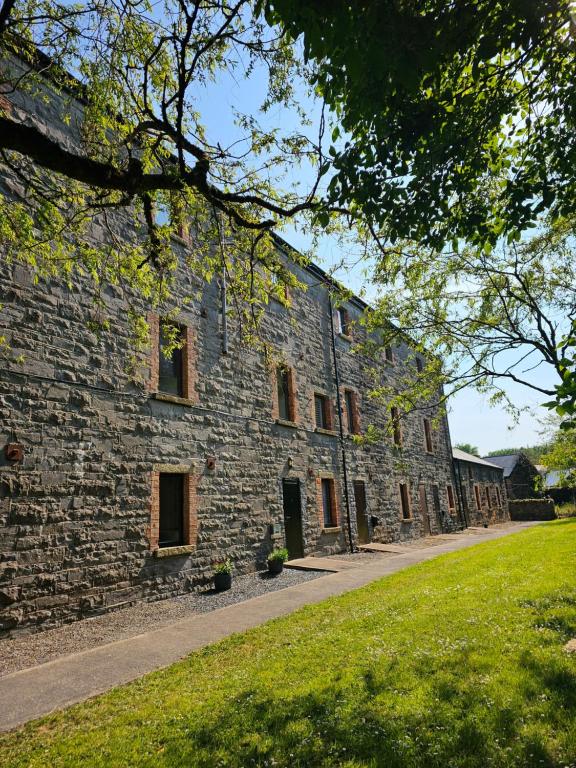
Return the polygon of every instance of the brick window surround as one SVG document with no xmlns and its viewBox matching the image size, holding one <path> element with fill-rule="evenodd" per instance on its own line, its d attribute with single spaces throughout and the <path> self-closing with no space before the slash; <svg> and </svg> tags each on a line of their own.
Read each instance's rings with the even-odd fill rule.
<svg viewBox="0 0 576 768">
<path fill-rule="evenodd" d="M 341 397 L 344 408 L 345 425 L 348 433 L 351 434 L 360 434 L 359 394 L 353 390 L 344 388 L 341 393 Z"/>
<path fill-rule="evenodd" d="M 410 496 L 409 487 L 408 483 L 400 483 L 399 487 L 400 505 L 402 517 L 403 520 L 410 520 L 412 517 Z"/>
<path fill-rule="evenodd" d="M 312 401 L 313 413 L 313 422 L 316 429 L 323 429 L 331 431 L 334 429 L 333 406 L 331 399 L 325 394 L 314 392 Z"/>
<path fill-rule="evenodd" d="M 476 508 L 477 510 L 481 510 L 481 499 L 480 495 L 479 486 L 476 484 L 474 484 L 474 491 L 476 504 Z"/>
<path fill-rule="evenodd" d="M 191 551 L 196 547 L 198 530 L 198 507 L 197 492 L 198 476 L 192 473 L 180 471 L 186 467 L 177 465 L 173 466 L 167 465 L 155 469 L 151 474 L 151 492 L 149 537 L 150 549 L 160 556 L 174 551 L 177 555 L 179 550 Z M 163 511 L 169 515 L 170 510 L 164 511 L 161 503 L 162 491 L 166 492 L 166 485 L 165 480 L 169 481 L 172 477 L 178 477 L 182 478 L 181 497 L 178 502 L 181 506 L 181 536 L 180 543 L 172 546 L 160 543 L 160 532 L 163 527 L 162 522 Z"/>
<path fill-rule="evenodd" d="M 392 407 L 390 412 L 394 444 L 398 447 L 402 447 L 402 436 L 401 423 L 399 409 L 396 407 Z"/>
<path fill-rule="evenodd" d="M 454 511 L 455 509 L 455 500 L 454 493 L 452 485 L 448 484 L 447 486 L 448 506 L 450 511 Z"/>
<path fill-rule="evenodd" d="M 276 420 L 287 421 L 294 423 L 298 422 L 298 414 L 296 392 L 296 382 L 294 369 L 284 365 L 278 365 L 273 373 L 272 380 L 272 418 Z"/>
<path fill-rule="evenodd" d="M 348 311 L 343 307 L 339 307 L 335 312 L 335 327 L 336 333 L 349 337 L 351 336 L 351 328 L 350 317 Z"/>
<path fill-rule="evenodd" d="M 336 480 L 332 477 L 320 476 L 316 478 L 316 486 L 317 508 L 319 521 L 321 529 L 328 529 L 340 527 L 339 491 Z"/>
<path fill-rule="evenodd" d="M 424 427 L 425 448 L 427 453 L 433 453 L 432 429 L 430 420 L 425 417 L 423 421 Z"/>
<path fill-rule="evenodd" d="M 160 357 L 162 353 L 161 328 L 161 321 L 160 316 L 151 312 L 148 317 L 151 349 L 149 391 L 160 396 L 177 397 L 192 403 L 196 403 L 198 399 L 196 389 L 196 347 L 194 330 L 188 326 L 180 324 L 179 327 L 184 344 L 181 349 L 177 350 L 178 356 L 181 360 L 181 395 L 175 395 L 171 392 L 164 393 L 160 388 Z"/>
</svg>

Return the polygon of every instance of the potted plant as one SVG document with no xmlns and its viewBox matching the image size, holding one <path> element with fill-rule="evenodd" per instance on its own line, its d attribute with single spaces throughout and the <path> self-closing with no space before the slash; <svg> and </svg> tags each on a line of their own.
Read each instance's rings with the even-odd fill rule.
<svg viewBox="0 0 576 768">
<path fill-rule="evenodd" d="M 287 548 L 281 548 L 272 551 L 267 559 L 269 573 L 278 574 L 282 572 L 284 563 L 288 560 L 289 555 Z"/>
<path fill-rule="evenodd" d="M 216 565 L 214 569 L 214 587 L 217 592 L 225 591 L 231 588 L 232 582 L 232 571 L 233 567 L 230 560 L 226 558 L 226 560 Z"/>
</svg>

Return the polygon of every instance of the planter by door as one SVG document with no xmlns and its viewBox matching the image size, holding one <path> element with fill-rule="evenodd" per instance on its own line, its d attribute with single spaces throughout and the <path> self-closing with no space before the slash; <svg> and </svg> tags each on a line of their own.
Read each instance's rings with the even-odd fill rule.
<svg viewBox="0 0 576 768">
<path fill-rule="evenodd" d="M 215 573 L 214 576 L 214 587 L 217 592 L 229 590 L 232 584 L 232 575 L 229 573 Z"/>
<path fill-rule="evenodd" d="M 284 564 L 282 560 L 269 560 L 268 563 L 268 569 L 271 574 L 278 574 L 282 572 Z"/>
</svg>

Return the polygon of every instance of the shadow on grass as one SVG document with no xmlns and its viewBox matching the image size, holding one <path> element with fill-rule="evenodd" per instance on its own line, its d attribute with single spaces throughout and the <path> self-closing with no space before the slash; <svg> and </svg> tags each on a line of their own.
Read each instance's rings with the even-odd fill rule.
<svg viewBox="0 0 576 768">
<path fill-rule="evenodd" d="M 472 679 L 445 679 L 440 671 L 420 705 L 409 699 L 412 691 L 391 689 L 388 682 L 367 671 L 351 683 L 332 679 L 323 689 L 300 695 L 266 695 L 256 687 L 230 700 L 209 721 L 191 722 L 164 745 L 162 765 L 229 766 L 283 766 L 312 768 L 326 766 L 369 766 L 375 768 L 484 768 L 489 765 L 512 768 L 557 768 L 569 763 L 550 754 L 549 746 L 562 728 L 568 729 L 576 710 L 576 676 L 565 669 L 545 667 L 532 658 L 523 665 L 530 675 L 529 697 L 540 691 L 546 691 L 546 698 L 530 710 L 530 697 L 523 701 L 520 687 L 514 706 L 499 708 L 480 692 Z M 547 726 L 555 731 L 543 736 L 542 717 Z"/>
</svg>

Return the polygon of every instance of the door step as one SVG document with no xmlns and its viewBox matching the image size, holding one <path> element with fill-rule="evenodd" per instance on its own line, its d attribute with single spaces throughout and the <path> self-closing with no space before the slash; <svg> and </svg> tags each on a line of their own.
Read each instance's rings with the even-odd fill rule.
<svg viewBox="0 0 576 768">
<path fill-rule="evenodd" d="M 391 544 L 385 544 L 373 542 L 368 544 L 359 545 L 359 549 L 367 551 L 380 552 L 385 552 L 399 554 L 403 554 L 409 551 L 407 547 L 400 545 L 389 543 Z"/>
<path fill-rule="evenodd" d="M 305 557 L 287 561 L 283 567 L 305 570 L 312 570 L 332 572 L 337 572 L 357 568 L 361 564 L 357 562 L 352 562 L 326 557 Z"/>
</svg>

